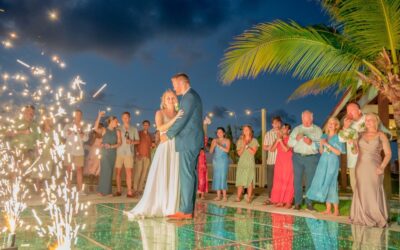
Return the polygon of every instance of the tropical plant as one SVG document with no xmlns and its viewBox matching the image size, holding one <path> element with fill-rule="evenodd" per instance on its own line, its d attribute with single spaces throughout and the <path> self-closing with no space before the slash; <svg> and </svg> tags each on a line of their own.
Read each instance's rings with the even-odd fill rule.
<svg viewBox="0 0 400 250">
<path fill-rule="evenodd" d="M 220 65 L 221 69 L 221 79 L 226 85 L 240 78 L 254 78 L 265 72 L 291 73 L 293 77 L 305 80 L 288 99 L 301 97 L 310 94 L 318 94 L 335 87 L 337 91 L 351 90 L 354 94 L 357 89 L 366 90 L 370 88 L 375 88 L 391 102 L 393 106 L 398 141 L 400 145 L 400 81 L 399 70 L 400 26 L 400 0 L 320 0 L 322 7 L 331 18 L 330 25 L 303 26 L 293 21 L 286 22 L 279 20 L 257 25 L 237 37 L 226 52 Z"/>
</svg>

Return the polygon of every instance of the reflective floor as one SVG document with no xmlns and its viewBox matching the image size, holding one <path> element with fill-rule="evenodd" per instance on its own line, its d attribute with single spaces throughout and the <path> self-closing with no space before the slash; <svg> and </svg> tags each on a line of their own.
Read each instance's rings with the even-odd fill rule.
<svg viewBox="0 0 400 250">
<path fill-rule="evenodd" d="M 222 207 L 205 203 L 198 203 L 194 221 L 172 222 L 164 218 L 129 221 L 122 211 L 132 208 L 134 204 L 130 204 L 100 204 L 92 205 L 87 216 L 81 216 L 76 218 L 79 223 L 86 224 L 86 228 L 80 232 L 76 249 L 230 249 L 382 249 L 400 249 L 400 232 L 373 228 L 369 228 L 301 217 L 256 211 L 238 208 Z M 53 242 L 49 239 L 39 238 L 33 228 L 27 231 L 18 231 L 17 236 L 17 243 L 20 249 L 45 249 Z M 31 212 L 26 211 L 23 217 L 27 224 L 36 225 Z M 7 235 L 0 232 L 0 246 L 4 245 L 7 240 Z M 45 214 L 39 216 L 46 222 Z M 1 226 L 5 222 L 0 219 Z"/>
</svg>

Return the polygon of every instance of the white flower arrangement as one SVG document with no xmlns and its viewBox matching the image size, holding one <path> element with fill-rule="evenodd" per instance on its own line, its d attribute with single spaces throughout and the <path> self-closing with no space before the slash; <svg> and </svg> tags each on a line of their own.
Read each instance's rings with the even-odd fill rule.
<svg viewBox="0 0 400 250">
<path fill-rule="evenodd" d="M 359 138 L 359 134 L 358 131 L 352 128 L 347 128 L 349 129 L 342 130 L 339 132 L 339 136 L 347 143 L 353 142 L 357 140 Z M 354 154 L 355 149 L 354 144 L 352 144 L 351 146 L 351 150 Z M 363 123 L 364 125 L 365 128 L 365 123 Z"/>
</svg>

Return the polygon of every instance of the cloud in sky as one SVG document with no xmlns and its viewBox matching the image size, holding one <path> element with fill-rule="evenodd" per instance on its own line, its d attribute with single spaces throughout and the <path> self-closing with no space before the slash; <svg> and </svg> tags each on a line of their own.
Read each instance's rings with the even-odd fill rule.
<svg viewBox="0 0 400 250">
<path fill-rule="evenodd" d="M 10 31 L 17 31 L 26 42 L 35 42 L 44 47 L 61 51 L 70 52 L 93 51 L 106 56 L 122 60 L 131 58 L 139 47 L 149 40 L 161 38 L 166 36 L 186 36 L 195 37 L 202 36 L 216 29 L 225 22 L 229 20 L 242 10 L 251 11 L 252 8 L 256 8 L 260 1 L 253 1 L 247 5 L 245 0 L 232 1 L 228 0 L 145 0 L 120 0 L 116 1 L 106 0 L 0 0 L 0 7 L 7 12 L 0 14 L 0 32 L 4 34 Z M 59 20 L 50 21 L 48 13 L 53 10 L 58 11 Z"/>
</svg>

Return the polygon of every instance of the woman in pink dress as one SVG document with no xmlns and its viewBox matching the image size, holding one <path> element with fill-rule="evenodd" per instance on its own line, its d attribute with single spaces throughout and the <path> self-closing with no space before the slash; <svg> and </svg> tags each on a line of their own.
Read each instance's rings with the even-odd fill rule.
<svg viewBox="0 0 400 250">
<path fill-rule="evenodd" d="M 198 169 L 197 167 L 198 173 L 198 189 L 197 193 L 199 194 L 201 199 L 205 199 L 204 198 L 205 193 L 208 193 L 208 173 L 206 155 L 205 150 L 208 140 L 207 136 L 206 138 L 205 136 L 204 143 L 204 147 L 200 152 L 198 159 Z"/>
<path fill-rule="evenodd" d="M 290 208 L 294 197 L 294 176 L 292 158 L 292 149 L 288 145 L 289 136 L 291 127 L 289 124 L 285 124 L 278 135 L 278 138 L 274 144 L 272 148 L 277 150 L 277 156 L 275 165 L 274 172 L 273 188 L 271 194 L 271 202 L 278 207 Z"/>
</svg>

